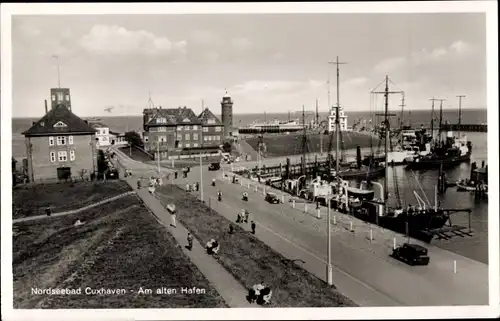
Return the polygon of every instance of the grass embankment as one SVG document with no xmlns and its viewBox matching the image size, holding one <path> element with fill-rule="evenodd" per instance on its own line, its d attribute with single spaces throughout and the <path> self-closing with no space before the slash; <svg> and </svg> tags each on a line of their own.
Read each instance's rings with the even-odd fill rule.
<svg viewBox="0 0 500 321">
<path fill-rule="evenodd" d="M 219 254 L 214 257 L 243 285 L 248 288 L 263 280 L 270 285 L 273 291 L 273 297 L 271 301 L 271 307 L 323 307 L 356 306 L 356 304 L 321 280 L 299 267 L 292 264 L 284 257 L 272 249 L 264 243 L 235 224 L 235 233 L 231 235 L 227 233 L 228 227 L 231 222 L 191 195 L 174 185 L 166 185 L 157 189 L 157 195 L 165 206 L 169 203 L 174 203 L 179 211 L 178 220 L 203 244 L 211 238 L 217 239 L 221 243 Z"/>
<path fill-rule="evenodd" d="M 265 157 L 278 157 L 302 154 L 302 134 L 293 133 L 288 135 L 264 135 L 263 141 L 266 146 Z M 368 134 L 353 132 L 343 132 L 342 137 L 344 142 L 343 145 L 345 150 L 350 149 L 355 149 L 358 144 L 361 148 L 373 146 L 375 150 L 378 145 L 378 138 L 371 138 Z M 321 152 L 320 143 L 321 141 L 320 134 L 308 134 L 308 144 L 309 152 Z M 256 135 L 255 137 L 244 139 L 253 149 L 258 150 L 259 139 Z M 330 135 L 323 135 L 323 151 L 327 151 L 329 147 L 329 143 Z M 335 146 L 335 140 L 332 144 Z"/>
<path fill-rule="evenodd" d="M 222 299 L 197 268 L 184 254 L 174 238 L 155 219 L 135 196 L 128 196 L 121 199 L 76 215 L 48 218 L 14 225 L 13 258 L 14 308 L 192 308 L 227 307 Z M 81 289 L 81 295 L 40 295 L 32 294 L 32 288 Z M 124 289 L 126 294 L 94 295 L 85 295 L 85 287 L 96 289 Z M 192 295 L 180 294 L 181 287 L 206 289 L 206 294 Z M 169 295 L 156 294 L 156 289 L 163 287 L 177 289 L 177 293 Z M 153 290 L 153 295 L 138 294 L 140 287 Z M 72 226 L 76 218 L 86 222 L 82 226 Z"/>
<path fill-rule="evenodd" d="M 124 181 L 118 180 L 108 181 L 103 181 L 85 182 L 40 184 L 27 186 L 27 188 L 21 187 L 13 189 L 13 219 L 31 216 L 44 215 L 46 206 L 50 206 L 53 213 L 71 210 L 83 207 L 121 194 L 132 190 L 130 186 Z"/>
</svg>

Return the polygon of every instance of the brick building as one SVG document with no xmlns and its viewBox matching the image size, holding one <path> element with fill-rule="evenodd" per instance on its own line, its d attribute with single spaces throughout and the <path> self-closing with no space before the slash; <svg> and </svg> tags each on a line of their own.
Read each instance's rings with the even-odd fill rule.
<svg viewBox="0 0 500 321">
<path fill-rule="evenodd" d="M 221 122 L 206 108 L 198 117 L 190 108 L 183 107 L 168 109 L 164 109 L 160 108 L 148 108 L 143 111 L 143 118 L 144 130 L 143 137 L 145 150 L 157 156 L 158 150 L 161 158 L 185 153 L 198 152 L 209 152 L 214 150 L 218 150 L 223 138 L 223 131 Z"/>
<path fill-rule="evenodd" d="M 61 179 L 63 174 L 69 172 L 71 176 L 79 176 L 83 169 L 86 177 L 97 171 L 97 159 L 95 135 L 96 131 L 90 127 L 88 123 L 71 112 L 68 102 L 70 102 L 69 89 L 51 89 L 52 102 L 50 111 L 47 110 L 47 102 L 45 106 L 45 115 L 24 132 L 27 153 L 28 171 L 28 177 L 31 182 L 40 179 Z"/>
</svg>

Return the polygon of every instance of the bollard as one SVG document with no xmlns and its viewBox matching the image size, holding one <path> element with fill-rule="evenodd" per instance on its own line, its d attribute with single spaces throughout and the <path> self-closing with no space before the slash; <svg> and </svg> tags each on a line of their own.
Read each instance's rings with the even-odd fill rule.
<svg viewBox="0 0 500 321">
<path fill-rule="evenodd" d="M 250 189 L 250 183 L 248 183 L 247 188 Z"/>
<path fill-rule="evenodd" d="M 295 200 L 292 200 L 292 207 L 295 208 Z"/>
<path fill-rule="evenodd" d="M 334 214 L 333 219 L 333 224 L 336 225 L 336 217 Z"/>
<path fill-rule="evenodd" d="M 373 231 L 371 227 L 370 228 L 370 241 L 374 240 L 373 239 Z"/>
<path fill-rule="evenodd" d="M 174 168 L 174 160 L 172 157 L 171 162 L 172 164 L 172 168 Z"/>
<path fill-rule="evenodd" d="M 353 223 L 351 219 L 350 224 L 350 230 L 352 233 L 353 229 Z"/>
<path fill-rule="evenodd" d="M 394 236 L 393 241 L 393 248 L 395 251 L 396 247 L 396 239 Z"/>
<path fill-rule="evenodd" d="M 263 193 L 264 197 L 266 195 L 266 191 L 264 186 L 263 188 Z"/>
<path fill-rule="evenodd" d="M 285 197 L 286 196 L 282 195 L 282 203 L 286 202 L 285 201 Z"/>
<path fill-rule="evenodd" d="M 456 275 L 457 271 L 457 264 L 455 263 L 457 263 L 455 259 L 454 262 L 454 266 L 453 264 L 454 268 L 454 272 Z"/>
<path fill-rule="evenodd" d="M 243 183 L 240 179 L 240 186 L 243 186 Z"/>
<path fill-rule="evenodd" d="M 304 203 L 304 212 L 307 213 L 307 203 Z"/>
<path fill-rule="evenodd" d="M 256 184 L 255 187 L 255 192 L 258 192 L 258 188 Z"/>
<path fill-rule="evenodd" d="M 321 213 L 320 209 L 317 209 L 317 218 L 320 219 L 321 219 Z"/>
</svg>

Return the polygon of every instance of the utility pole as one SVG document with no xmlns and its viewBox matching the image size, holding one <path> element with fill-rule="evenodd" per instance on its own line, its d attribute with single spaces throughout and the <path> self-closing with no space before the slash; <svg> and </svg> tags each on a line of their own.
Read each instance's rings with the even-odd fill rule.
<svg viewBox="0 0 500 321">
<path fill-rule="evenodd" d="M 319 120 L 318 105 L 318 99 L 316 99 L 316 126 L 320 125 L 319 124 Z"/>
<path fill-rule="evenodd" d="M 458 123 L 458 138 L 460 138 L 461 134 L 460 128 L 461 126 L 461 121 L 462 111 L 461 106 L 462 98 L 464 98 L 467 96 L 465 95 L 457 95 L 457 96 L 459 99 L 459 106 Z"/>
<path fill-rule="evenodd" d="M 318 99 L 316 99 L 316 125 L 318 129 L 320 136 L 320 155 L 324 154 L 323 153 L 323 135 L 322 130 L 320 126 L 319 119 L 318 103 Z"/>
<path fill-rule="evenodd" d="M 385 153 L 385 166 L 384 189 L 384 215 L 387 214 L 387 209 L 388 187 L 388 176 L 389 171 L 388 156 L 390 137 L 390 127 L 389 116 L 397 116 L 394 114 L 389 114 L 388 106 L 389 100 L 389 94 L 404 93 L 401 91 L 389 91 L 389 80 L 388 75 L 386 75 L 385 82 L 385 90 L 382 92 L 372 92 L 379 94 L 384 94 L 385 102 L 385 107 L 384 114 L 377 114 L 384 116 L 385 141 L 385 145 L 384 149 Z M 377 213 L 376 218 L 376 223 L 378 226 L 379 216 Z"/>
<path fill-rule="evenodd" d="M 160 145 L 160 141 L 158 137 L 157 144 L 157 153 L 158 157 L 157 164 L 158 175 L 160 178 L 160 170 L 161 172 L 160 167 L 161 169 L 160 164 L 160 151 L 159 147 Z"/>
<path fill-rule="evenodd" d="M 61 88 L 60 81 L 60 73 L 59 56 L 57 55 L 53 55 L 53 58 L 56 59 L 57 68 L 58 80 L 58 86 L 59 90 Z"/>
<path fill-rule="evenodd" d="M 439 142 L 441 145 L 442 137 L 442 128 L 443 112 L 442 108 L 443 102 L 447 99 L 438 99 L 439 102 L 440 100 L 440 110 L 439 127 L 438 135 L 439 137 Z"/>
<path fill-rule="evenodd" d="M 303 119 L 302 123 L 303 127 L 302 146 L 302 155 L 303 153 L 302 160 L 302 167 L 303 171 L 302 175 L 306 175 L 306 167 L 307 161 L 306 161 L 307 141 L 307 134 L 305 120 L 305 108 L 303 104 L 302 109 L 302 119 Z"/>
<path fill-rule="evenodd" d="M 432 142 L 434 139 L 434 103 L 439 99 L 435 99 L 434 97 L 430 99 L 428 99 L 432 101 L 431 119 L 431 134 Z"/>
<path fill-rule="evenodd" d="M 203 173 L 202 159 L 202 155 L 200 151 L 200 199 L 203 203 L 203 176 L 202 171 Z"/>
</svg>

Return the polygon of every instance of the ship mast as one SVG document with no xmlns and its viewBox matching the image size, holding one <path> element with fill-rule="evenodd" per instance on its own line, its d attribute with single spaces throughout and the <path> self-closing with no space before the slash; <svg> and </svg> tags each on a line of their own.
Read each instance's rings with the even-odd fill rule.
<svg viewBox="0 0 500 321">
<path fill-rule="evenodd" d="M 434 140 L 434 105 L 435 101 L 439 99 L 432 98 L 428 100 L 431 100 L 432 102 L 431 119 L 431 138 L 433 142 Z"/>
<path fill-rule="evenodd" d="M 384 189 L 384 215 L 387 214 L 387 210 L 388 188 L 388 174 L 389 170 L 388 157 L 389 146 L 390 136 L 390 129 L 389 116 L 397 116 L 394 114 L 389 114 L 388 109 L 389 101 L 389 94 L 404 93 L 401 91 L 389 91 L 389 79 L 387 74 L 385 80 L 385 90 L 381 92 L 372 92 L 379 94 L 384 94 L 385 102 L 384 114 L 378 114 L 384 116 L 385 141 L 385 145 L 384 149 L 385 153 L 385 166 Z M 376 222 L 378 225 L 378 214 L 376 217 Z"/>
<path fill-rule="evenodd" d="M 307 164 L 306 160 L 307 140 L 307 135 L 305 121 L 305 108 L 303 104 L 302 109 L 302 123 L 303 127 L 302 146 L 302 154 L 303 152 L 302 161 L 302 168 L 303 172 L 302 175 L 306 175 L 307 170 L 306 169 L 306 164 Z"/>
<path fill-rule="evenodd" d="M 460 138 L 461 133 L 460 129 L 461 125 L 462 111 L 461 106 L 462 98 L 464 98 L 467 96 L 463 95 L 457 95 L 457 96 L 459 99 L 459 106 L 458 123 L 458 138 Z"/>
<path fill-rule="evenodd" d="M 447 100 L 445 99 L 438 99 L 440 102 L 440 109 L 439 126 L 438 136 L 439 138 L 439 143 L 441 146 L 442 140 L 442 129 L 443 111 L 442 109 L 443 101 Z"/>
</svg>

